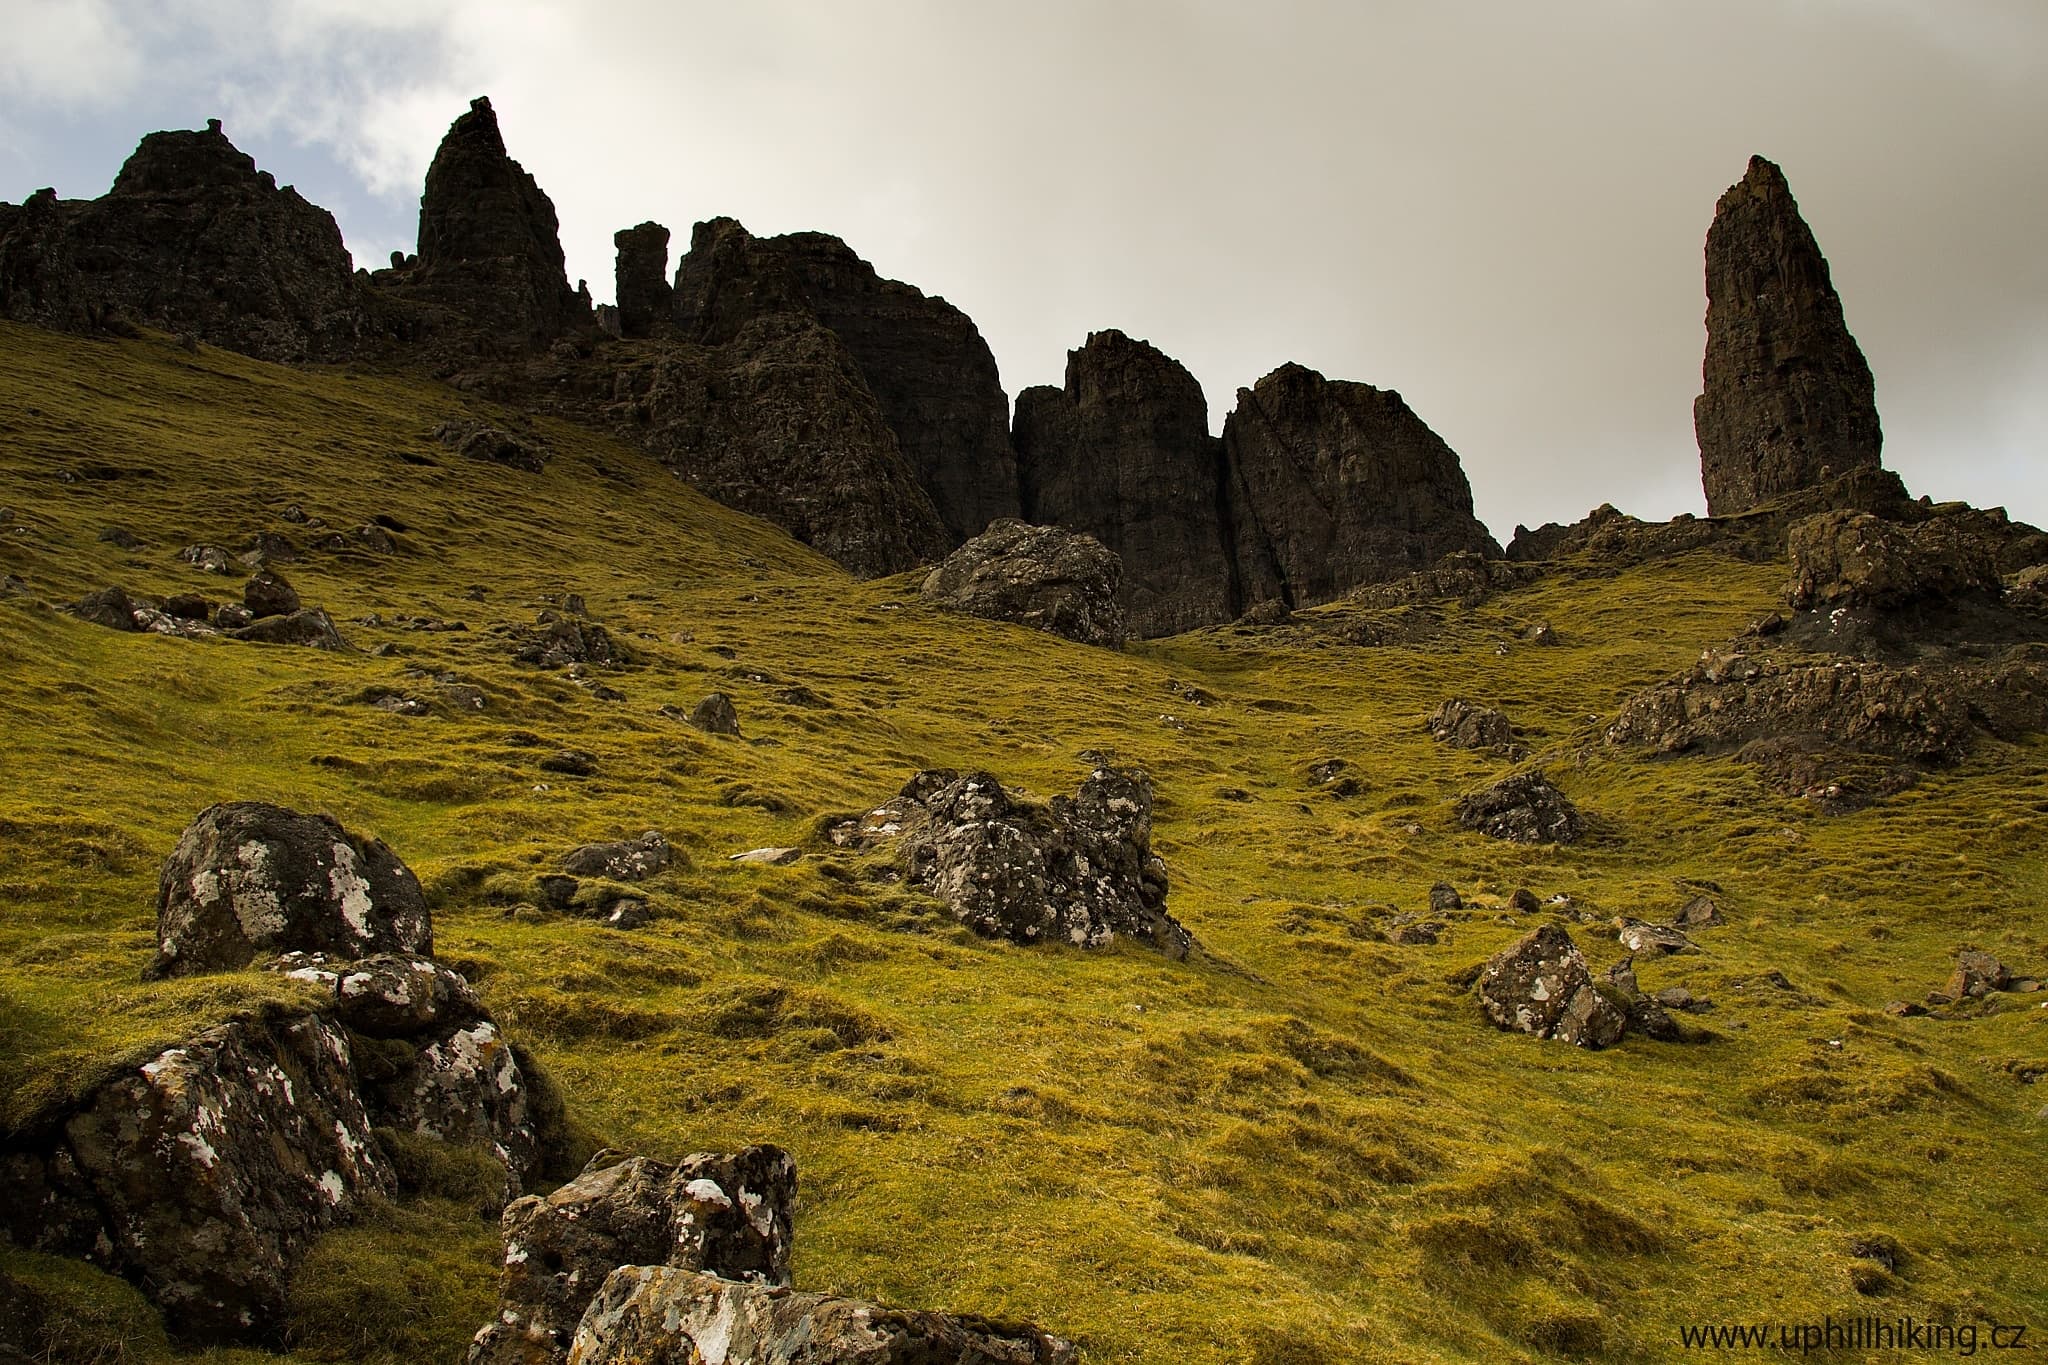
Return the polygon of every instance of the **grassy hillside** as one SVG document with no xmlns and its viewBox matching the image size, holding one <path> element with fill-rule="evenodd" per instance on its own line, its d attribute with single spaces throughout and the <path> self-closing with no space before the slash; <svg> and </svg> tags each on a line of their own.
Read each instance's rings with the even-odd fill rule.
<svg viewBox="0 0 2048 1365">
<path fill-rule="evenodd" d="M 240 580 L 207 577 L 176 554 L 195 541 L 242 549 L 290 503 L 343 531 L 379 514 L 405 526 L 397 553 L 318 553 L 282 568 L 310 604 L 326 606 L 361 653 L 124 635 L 0 598 L 0 1122 L 12 1127 L 126 1062 L 286 987 L 253 972 L 145 985 L 156 869 L 184 824 L 207 803 L 258 798 L 330 813 L 391 843 L 421 876 L 435 907 L 437 942 L 605 1141 L 663 1158 L 755 1140 L 796 1154 L 798 1284 L 931 1308 L 1025 1315 L 1082 1342 L 1090 1362 L 1501 1361 L 1678 1357 L 1681 1324 L 1859 1315 L 2048 1325 L 2048 1011 L 2019 995 L 1961 1018 L 1892 1019 L 1881 1012 L 1941 985 L 1958 948 L 1996 951 L 2020 970 L 2048 971 L 2048 746 L 1989 744 L 1965 767 L 1848 817 L 1767 795 L 1730 761 L 1643 761 L 1603 750 L 1600 722 L 1634 690 L 1685 665 L 1770 606 L 1783 569 L 1695 555 L 1613 576 L 1554 576 L 1476 609 L 1436 608 L 1414 644 L 1356 648 L 1304 628 L 1215 629 L 1115 653 L 928 611 L 912 577 L 861 584 L 770 528 L 706 502 L 636 452 L 570 427 L 540 424 L 557 457 L 541 475 L 461 461 L 427 434 L 445 417 L 490 412 L 423 380 L 284 370 L 158 338 L 96 343 L 0 324 L 0 570 L 64 602 L 109 583 L 230 598 Z M 1138 948 L 1089 953 L 986 943 L 931 904 L 817 844 L 824 817 L 865 808 L 926 766 L 982 767 L 1040 799 L 1084 777 L 1096 749 L 1151 772 L 1171 907 L 1207 953 L 1174 965 Z M 1563 914 L 1598 970 L 1624 954 L 1568 912 L 1505 907 L 1515 888 L 1658 919 L 1716 882 L 1729 918 L 1695 956 L 1639 962 L 1646 989 L 1683 984 L 1718 1007 L 1696 1021 L 1713 1039 L 1588 1053 L 1483 1024 L 1469 971 L 1504 943 Z M 420 1199 L 334 1237 L 302 1276 L 299 1312 L 322 1336 L 302 1358 L 452 1360 L 486 1316 L 498 1257 L 495 1229 L 455 1199 Z M 1514 847 L 1460 831 L 1448 804 L 1508 767 L 1434 744 L 1421 719 L 1452 694 L 1504 707 L 1595 833 L 1573 848 Z M 648 884 L 656 921 L 632 934 L 541 913 L 530 887 L 573 844 L 661 829 L 686 864 Z M 507 631 L 577 591 L 639 661 L 597 676 L 622 699 L 512 661 Z M 1 1253 L 0 1264 L 70 1303 L 82 1351 L 125 1339 L 125 1359 L 153 1359 L 150 1315 L 124 1286 L 81 1266 Z M 1377 924 L 1426 907 L 1427 887 L 1454 883 L 1473 906 L 1434 945 L 1395 946 Z M 706 737 L 659 712 L 730 694 L 742 739 Z M 565 746 L 597 756 L 597 774 L 543 772 L 537 760 Z M 806 843 L 788 867 L 733 864 L 729 853 Z M 1888 1237 L 1904 1250 L 1893 1273 L 1854 1253 Z M 1338 796 L 1311 769 L 1342 758 L 1356 789 Z M 410 718 L 371 704 L 402 691 L 431 704 Z M 1562 643 L 1520 643 L 1520 628 L 1546 618 Z M 466 710 L 436 679 L 482 690 L 486 705 Z M 127 552 L 95 537 L 124 525 L 143 540 Z M 419 631 L 401 617 L 464 622 L 466 631 Z"/>
</svg>

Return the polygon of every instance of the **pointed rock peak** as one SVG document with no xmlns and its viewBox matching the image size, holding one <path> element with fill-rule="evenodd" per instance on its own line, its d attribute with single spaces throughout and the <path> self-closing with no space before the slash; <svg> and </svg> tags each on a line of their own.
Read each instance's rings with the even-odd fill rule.
<svg viewBox="0 0 2048 1365">
<path fill-rule="evenodd" d="M 1881 435 L 1870 368 L 1850 332 L 1825 259 L 1778 166 L 1757 155 L 1749 161 L 1744 177 L 1721 196 L 1706 241 L 1707 342 L 1703 363 L 1703 392 L 1695 402 L 1695 424 L 1709 513 L 1730 515 L 1860 469 L 1880 467 Z"/>
<path fill-rule="evenodd" d="M 1082 347 L 1068 352 L 1064 387 L 1067 398 L 1082 404 L 1123 401 L 1170 401 L 1182 410 L 1190 410 L 1206 434 L 1206 400 L 1198 382 L 1185 367 L 1147 341 L 1133 338 L 1117 328 L 1091 332 Z"/>
<path fill-rule="evenodd" d="M 236 148 L 223 132 L 220 119 L 210 119 L 204 131 L 176 130 L 147 133 L 121 168 L 111 192 L 123 196 L 171 193 L 205 187 L 256 182 L 269 189 L 276 185 L 268 172 L 259 172 L 252 157 Z"/>
<path fill-rule="evenodd" d="M 487 95 L 472 99 L 468 111 L 453 122 L 441 145 L 444 152 L 451 144 L 468 144 L 481 153 L 504 158 L 507 153 L 495 112 Z"/>
</svg>

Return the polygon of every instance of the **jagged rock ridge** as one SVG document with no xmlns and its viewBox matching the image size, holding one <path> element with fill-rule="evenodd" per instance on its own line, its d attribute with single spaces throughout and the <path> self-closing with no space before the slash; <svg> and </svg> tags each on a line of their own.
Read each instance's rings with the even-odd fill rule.
<svg viewBox="0 0 2048 1365">
<path fill-rule="evenodd" d="M 1716 516 L 1741 512 L 1777 496 L 1859 469 L 1879 467 L 1882 439 L 1870 369 L 1848 328 L 1827 264 L 1777 165 L 1753 156 L 1745 175 L 1721 197 L 1705 244 L 1708 342 L 1703 363 L 1703 393 L 1695 400 L 1694 418 L 1709 513 Z"/>
</svg>

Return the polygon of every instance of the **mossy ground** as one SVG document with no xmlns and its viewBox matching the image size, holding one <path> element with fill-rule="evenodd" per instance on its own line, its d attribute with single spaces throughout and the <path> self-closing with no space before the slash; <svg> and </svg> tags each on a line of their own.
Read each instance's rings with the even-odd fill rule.
<svg viewBox="0 0 2048 1365">
<path fill-rule="evenodd" d="M 231 597 L 237 585 L 177 562 L 189 542 L 241 548 L 289 502 L 340 530 L 384 513 L 405 524 L 397 555 L 318 553 L 283 569 L 359 649 L 395 642 L 396 657 L 126 635 L 0 600 L 0 1123 L 17 1126 L 106 1072 L 287 986 L 252 973 L 144 985 L 157 863 L 199 808 L 229 798 L 324 810 L 393 844 L 430 888 L 440 955 L 459 962 L 596 1135 L 658 1157 L 773 1140 L 798 1158 L 797 1283 L 922 1307 L 1026 1316 L 1080 1340 L 1091 1362 L 1673 1359 L 1681 1324 L 1877 1315 L 2048 1324 L 2048 1195 L 2041 1184 L 2048 1013 L 2020 995 L 1959 1018 L 1889 1019 L 1882 1005 L 1938 987 L 1962 945 L 2048 970 L 2048 746 L 1999 744 L 1875 808 L 1836 818 L 1767 794 L 1733 762 L 1618 757 L 1599 744 L 1600 718 L 1772 604 L 1783 570 L 1697 555 L 1607 577 L 1555 576 L 1471 610 L 1445 606 L 1412 645 L 1344 647 L 1305 631 L 1214 630 L 1110 653 L 921 608 L 911 578 L 859 583 L 773 530 L 706 502 L 625 446 L 542 421 L 558 455 L 541 476 L 464 462 L 425 435 L 473 401 L 424 380 L 284 370 L 155 338 L 96 343 L 0 324 L 0 502 L 17 513 L 0 564 L 53 602 L 105 585 Z M 1208 950 L 1186 965 L 1125 946 L 1096 954 L 985 943 L 813 836 L 824 816 L 866 808 L 922 766 L 983 767 L 1041 799 L 1077 783 L 1094 749 L 1151 771 L 1173 909 Z M 1543 918 L 1504 908 L 1519 885 L 1607 914 L 1667 915 L 1698 878 L 1719 883 L 1729 918 L 1697 955 L 1638 964 L 1646 989 L 1682 984 L 1716 1001 L 1707 1042 L 1586 1052 L 1495 1032 L 1480 1021 L 1468 970 Z M 414 1199 L 323 1245 L 299 1295 L 305 1359 L 452 1359 L 489 1306 L 495 1233 L 461 1200 Z M 1595 827 L 1577 848 L 1518 848 L 1459 830 L 1449 802 L 1508 765 L 1433 744 L 1421 718 L 1450 694 L 1504 707 Z M 531 880 L 577 842 L 662 829 L 688 858 L 647 887 L 657 921 L 632 934 L 532 910 Z M 570 591 L 639 658 L 601 677 L 623 701 L 513 662 L 505 633 Z M 86 1326 L 105 1319 L 133 1360 L 162 1354 L 124 1288 L 89 1271 L 17 1255 Z M 1475 903 L 1434 946 L 1394 946 L 1373 930 L 1386 907 L 1421 912 L 1437 879 Z M 721 689 L 737 701 L 744 737 L 711 738 L 658 714 Z M 790 868 L 729 864 L 729 852 L 793 842 L 813 851 Z M 536 761 L 562 746 L 596 754 L 596 777 L 550 775 Z M 1876 1275 L 1852 1244 L 1882 1233 L 1905 1249 L 1896 1272 Z M 465 714 L 412 668 L 481 687 L 487 706 Z M 359 625 L 370 613 L 464 621 L 462 633 Z M 432 716 L 398 717 L 366 703 L 395 688 L 435 704 Z M 1569 922 L 1598 969 L 1623 954 L 1609 932 Z M 1337 797 L 1308 770 L 1334 757 L 1359 784 Z M 1555 624 L 1559 646 L 1520 643 L 1533 619 Z M 132 553 L 95 538 L 116 523 L 143 539 Z"/>
</svg>

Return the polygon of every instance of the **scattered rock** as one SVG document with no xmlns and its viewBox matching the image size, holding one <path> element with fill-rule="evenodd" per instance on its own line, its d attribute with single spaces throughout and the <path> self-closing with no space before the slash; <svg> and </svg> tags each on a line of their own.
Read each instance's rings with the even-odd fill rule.
<svg viewBox="0 0 2048 1365">
<path fill-rule="evenodd" d="M 339 652 L 350 649 L 328 614 L 323 608 L 303 608 L 284 615 L 257 618 L 250 624 L 227 632 L 235 639 L 257 643 L 305 646 Z"/>
<path fill-rule="evenodd" d="M 616 881 L 637 882 L 665 871 L 669 867 L 673 853 L 671 846 L 659 831 L 649 831 L 633 840 L 583 845 L 571 851 L 563 860 L 564 871 L 579 877 L 601 877 Z"/>
<path fill-rule="evenodd" d="M 1918 600 L 1945 601 L 1974 594 L 1992 600 L 2004 592 L 1995 549 L 1965 518 L 1943 516 L 1908 525 L 1853 511 L 1835 511 L 1802 520 L 1791 527 L 1789 542 L 1793 577 L 1786 594 L 1788 604 L 1797 611 L 1849 608 L 1896 608 Z"/>
<path fill-rule="evenodd" d="M 451 420 L 440 424 L 432 434 L 432 438 L 467 458 L 535 473 L 543 472 L 552 452 L 543 442 L 476 421 Z"/>
<path fill-rule="evenodd" d="M 2009 970 L 1994 956 L 1980 950 L 1966 950 L 1958 955 L 1956 967 L 1943 991 L 1953 1000 L 1977 999 L 1994 992 L 2006 989 L 2011 980 Z"/>
<path fill-rule="evenodd" d="M 798 861 L 802 856 L 802 851 L 794 847 L 762 847 L 729 856 L 729 861 L 754 864 L 785 865 Z"/>
<path fill-rule="evenodd" d="M 1884 1008 L 1887 1015 L 1899 1018 L 1918 1017 L 1925 1016 L 1928 1012 L 1927 1007 L 1921 1003 L 1895 1000 L 1887 1003 Z"/>
<path fill-rule="evenodd" d="M 227 603 L 217 608 L 213 617 L 213 623 L 216 628 L 224 632 L 232 631 L 252 624 L 256 618 L 248 608 L 239 604 Z"/>
<path fill-rule="evenodd" d="M 598 771 L 598 762 L 595 755 L 587 751 L 571 749 L 563 749 L 541 759 L 538 765 L 542 771 L 575 776 L 592 776 Z"/>
<path fill-rule="evenodd" d="M 254 618 L 288 616 L 301 610 L 301 599 L 296 591 L 282 575 L 266 570 L 251 577 L 243 587 L 243 603 Z"/>
<path fill-rule="evenodd" d="M 920 593 L 926 601 L 947 610 L 1025 625 L 1083 643 L 1118 648 L 1124 641 L 1126 625 L 1119 595 L 1123 572 L 1117 557 L 1092 536 L 1055 527 L 1035 527 L 1014 519 L 999 520 L 951 554 L 925 579 Z"/>
<path fill-rule="evenodd" d="M 544 623 L 544 630 L 524 632 L 523 642 L 514 655 L 516 660 L 552 669 L 579 664 L 610 664 L 626 662 L 624 651 L 614 644 L 608 632 L 601 626 L 564 617 Z"/>
<path fill-rule="evenodd" d="M 1553 646 L 1562 643 L 1560 638 L 1549 621 L 1540 621 L 1531 625 L 1524 630 L 1521 637 L 1525 642 L 1539 646 Z"/>
<path fill-rule="evenodd" d="M 1634 969 L 1634 960 L 1632 956 L 1610 968 L 1605 977 L 1610 992 L 1620 996 L 1625 1008 L 1629 1029 L 1653 1040 L 1670 1042 L 1683 1040 L 1683 1032 L 1667 1012 L 1660 998 L 1647 995 L 1641 990 Z"/>
<path fill-rule="evenodd" d="M 164 598 L 161 610 L 163 614 L 183 620 L 204 622 L 213 614 L 213 608 L 203 596 L 191 593 L 177 593 Z"/>
<path fill-rule="evenodd" d="M 138 602 L 118 587 L 108 587 L 88 595 L 66 609 L 80 619 L 112 629 L 133 632 L 145 629 L 137 618 L 137 612 L 146 609 L 146 604 Z"/>
<path fill-rule="evenodd" d="M 1618 940 L 1634 954 L 1648 953 L 1658 955 L 1700 951 L 1685 934 L 1676 929 L 1652 924 L 1636 919 L 1624 917 L 1614 922 Z"/>
<path fill-rule="evenodd" d="M 226 575 L 232 572 L 231 558 L 225 550 L 213 545 L 191 545 L 182 550 L 179 557 L 182 561 L 205 572 Z"/>
<path fill-rule="evenodd" d="M 1477 986 L 1485 1014 L 1498 1027 L 1595 1049 L 1619 1042 L 1627 1026 L 1627 1015 L 1597 991 L 1585 959 L 1564 929 L 1547 924 L 1500 951 L 1484 967 Z"/>
<path fill-rule="evenodd" d="M 1689 899 L 1673 916 L 1673 926 L 1681 930 L 1721 926 L 1725 921 L 1718 901 L 1712 895 L 1700 894 Z"/>
<path fill-rule="evenodd" d="M 1708 511 L 1717 516 L 1746 510 L 1779 494 L 1813 485 L 1831 474 L 1879 466 L 1882 439 L 1870 369 L 1844 322 L 1841 300 L 1831 284 L 1828 267 L 1777 165 L 1753 156 L 1744 177 L 1721 197 L 1706 243 L 1707 345 L 1703 367 L 1704 389 L 1694 407 Z"/>
<path fill-rule="evenodd" d="M 1516 890 L 1509 899 L 1510 908 L 1521 913 L 1534 913 L 1540 909 L 1540 902 L 1532 891 L 1525 887 Z"/>
<path fill-rule="evenodd" d="M 1460 698 L 1452 698 L 1440 704 L 1427 720 L 1427 727 L 1434 738 L 1455 748 L 1473 750 L 1490 750 L 1516 758 L 1526 751 L 1515 742 L 1513 726 L 1504 712 L 1478 705 Z"/>
<path fill-rule="evenodd" d="M 732 702 L 726 694 L 715 692 L 700 701 L 690 713 L 687 721 L 692 727 L 709 734 L 738 736 L 740 732 L 737 714 Z"/>
<path fill-rule="evenodd" d="M 1434 914 L 1460 910 L 1465 907 L 1461 896 L 1454 886 L 1444 882 L 1436 882 L 1430 889 L 1428 897 L 1429 908 Z"/>
<path fill-rule="evenodd" d="M 331 1010 L 349 1029 L 376 1038 L 413 1037 L 445 1025 L 468 1025 L 488 1017 L 466 978 L 427 955 L 412 953 L 383 953 L 352 961 L 321 952 L 292 951 L 265 963 L 265 970 L 322 987 L 331 993 Z"/>
<path fill-rule="evenodd" d="M 296 546 L 289 538 L 278 533 L 265 531 L 257 533 L 252 539 L 251 548 L 239 558 L 242 563 L 256 567 L 277 563 L 295 562 L 298 558 Z"/>
<path fill-rule="evenodd" d="M 210 806 L 189 825 L 161 871 L 157 904 L 158 953 L 148 973 L 155 977 L 240 968 L 256 959 L 294 951 L 320 952 L 351 961 L 382 952 L 432 954 L 431 920 L 419 882 L 383 842 L 350 834 L 329 816 L 303 814 L 266 803 L 236 802 Z"/>
<path fill-rule="evenodd" d="M 938 1365 L 957 1361 L 977 1365 L 1067 1365 L 1080 1359 L 1073 1345 L 1029 1325 L 900 1309 L 818 1293 L 785 1293 L 664 1266 L 628 1265 L 611 1272 L 575 1332 L 571 1358 L 581 1365 L 667 1365 L 716 1360 L 736 1365 L 805 1365 L 813 1361 L 856 1361 L 878 1365 Z"/>
<path fill-rule="evenodd" d="M 1539 773 L 1516 773 L 1461 797 L 1457 803 L 1458 818 L 1464 826 L 1496 838 L 1525 843 L 1573 843 L 1585 833 L 1583 817 L 1564 794 Z"/>
</svg>

